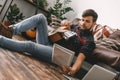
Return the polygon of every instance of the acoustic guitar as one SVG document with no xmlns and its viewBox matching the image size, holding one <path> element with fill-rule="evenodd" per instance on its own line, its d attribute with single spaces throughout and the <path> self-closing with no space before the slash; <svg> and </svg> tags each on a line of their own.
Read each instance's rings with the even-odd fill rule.
<svg viewBox="0 0 120 80">
<path fill-rule="evenodd" d="M 49 32 L 48 35 L 49 40 L 53 43 L 58 41 L 62 39 L 64 35 L 64 31 L 65 32 L 69 30 L 67 27 L 61 26 L 63 27 L 60 27 L 54 30 Z M 32 40 L 30 39 L 35 39 L 36 37 L 36 29 L 31 29 L 29 30 L 25 31 L 27 32 L 22 32 L 22 35 L 26 38 Z"/>
<path fill-rule="evenodd" d="M 60 27 L 48 33 L 48 37 L 51 42 L 54 43 L 62 39 L 63 39 L 64 33 L 65 32 L 69 30 L 67 27 L 61 26 L 63 27 Z"/>
</svg>

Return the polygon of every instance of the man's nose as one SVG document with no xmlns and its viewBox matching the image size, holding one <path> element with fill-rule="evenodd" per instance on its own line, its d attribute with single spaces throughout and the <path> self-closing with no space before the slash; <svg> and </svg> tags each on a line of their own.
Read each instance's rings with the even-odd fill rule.
<svg viewBox="0 0 120 80">
<path fill-rule="evenodd" d="M 86 25 L 84 24 L 87 22 L 83 21 L 81 23 L 82 25 Z"/>
</svg>

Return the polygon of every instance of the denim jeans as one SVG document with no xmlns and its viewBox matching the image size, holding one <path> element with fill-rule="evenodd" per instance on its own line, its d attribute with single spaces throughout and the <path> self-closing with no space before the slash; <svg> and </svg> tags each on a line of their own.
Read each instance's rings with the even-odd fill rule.
<svg viewBox="0 0 120 80">
<path fill-rule="evenodd" d="M 14 25 L 13 29 L 13 33 L 16 34 L 20 33 L 33 28 L 36 27 L 37 32 L 36 37 L 36 43 L 35 43 L 31 41 L 19 41 L 7 38 L 3 36 L 0 36 L 0 46 L 8 49 L 11 50 L 19 52 L 25 52 L 30 53 L 30 54 L 39 58 L 46 61 L 51 62 L 52 60 L 52 48 L 53 50 L 52 46 L 49 45 L 48 34 L 47 25 L 48 27 L 46 17 L 42 14 L 38 14 L 36 15 L 35 15 L 20 22 Z"/>
</svg>

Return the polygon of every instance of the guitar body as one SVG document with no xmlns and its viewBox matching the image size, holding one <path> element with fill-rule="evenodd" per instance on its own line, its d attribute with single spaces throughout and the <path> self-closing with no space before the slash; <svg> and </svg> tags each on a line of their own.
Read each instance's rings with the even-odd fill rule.
<svg viewBox="0 0 120 80">
<path fill-rule="evenodd" d="M 35 39 L 36 37 L 36 29 L 32 29 L 28 30 L 26 32 L 22 32 L 22 34 L 25 38 L 30 39 Z"/>
<path fill-rule="evenodd" d="M 65 32 L 69 30 L 65 27 L 59 27 L 59 28 L 53 31 L 48 33 L 48 37 L 51 42 L 54 43 L 62 39 L 63 39 L 64 33 Z"/>
<path fill-rule="evenodd" d="M 62 39 L 63 37 L 62 38 L 63 34 L 63 33 L 56 32 L 56 33 L 49 34 L 49 36 L 48 37 L 51 42 L 54 43 Z"/>
</svg>

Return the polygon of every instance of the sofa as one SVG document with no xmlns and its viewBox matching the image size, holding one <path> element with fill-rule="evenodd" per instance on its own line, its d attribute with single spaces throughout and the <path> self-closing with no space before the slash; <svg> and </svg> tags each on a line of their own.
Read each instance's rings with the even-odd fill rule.
<svg viewBox="0 0 120 80">
<path fill-rule="evenodd" d="M 97 42 L 96 43 L 96 47 L 91 56 L 90 55 L 88 59 L 87 57 L 87 61 L 92 64 L 98 63 L 101 62 L 99 63 L 104 63 L 113 68 L 119 71 L 120 71 L 120 30 L 118 30 L 116 31 L 111 34 L 110 35 L 109 37 L 104 39 L 105 40 L 101 40 Z M 107 43 L 108 42 L 110 43 Z"/>
</svg>

